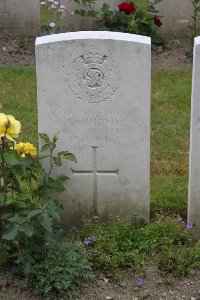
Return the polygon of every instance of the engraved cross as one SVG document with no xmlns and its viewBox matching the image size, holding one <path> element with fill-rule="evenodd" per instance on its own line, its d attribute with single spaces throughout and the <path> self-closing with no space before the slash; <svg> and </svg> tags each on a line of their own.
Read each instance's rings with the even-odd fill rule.
<svg viewBox="0 0 200 300">
<path fill-rule="evenodd" d="M 114 170 L 98 170 L 97 167 L 97 148 L 96 146 L 92 146 L 93 152 L 93 170 L 77 170 L 71 169 L 74 176 L 75 175 L 82 175 L 86 174 L 93 175 L 93 204 L 94 214 L 97 215 L 98 215 L 98 207 L 97 190 L 97 175 L 100 174 L 105 175 L 109 175 L 109 174 L 118 176 L 118 169 Z"/>
</svg>

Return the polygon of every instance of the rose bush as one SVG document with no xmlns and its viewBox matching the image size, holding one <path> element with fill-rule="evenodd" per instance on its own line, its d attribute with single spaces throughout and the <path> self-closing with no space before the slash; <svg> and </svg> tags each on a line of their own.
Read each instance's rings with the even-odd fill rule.
<svg viewBox="0 0 200 300">
<path fill-rule="evenodd" d="M 56 178 L 51 177 L 51 172 L 54 166 L 61 167 L 63 158 L 76 162 L 75 156 L 71 153 L 67 151 L 62 151 L 55 154 L 56 147 L 56 143 L 58 139 L 58 134 L 54 135 L 52 141 L 45 133 L 39 134 L 44 143 L 41 152 L 46 151 L 44 156 L 38 155 L 36 147 L 31 142 L 18 142 L 17 140 L 21 131 L 21 123 L 12 116 L 0 112 L 0 237 L 0 264 L 4 264 L 13 260 L 22 266 L 26 277 L 31 271 L 32 265 L 40 260 L 46 252 L 46 247 L 47 243 L 63 232 L 59 226 L 60 214 L 62 211 L 62 205 L 57 201 L 52 198 L 55 192 L 61 192 L 65 190 L 63 183 L 68 177 L 63 175 Z M 40 163 L 42 159 L 49 160 L 49 170 L 45 170 Z"/>
<path fill-rule="evenodd" d="M 101 12 L 93 11 L 91 4 L 95 2 L 95 0 L 74 0 L 75 2 L 86 6 L 88 8 L 85 10 L 75 10 L 75 13 L 82 16 L 91 17 L 95 17 L 98 22 L 100 30 L 104 30 L 120 32 L 131 33 L 152 37 L 152 43 L 157 44 L 161 43 L 161 39 L 159 36 L 159 28 L 163 25 L 157 11 L 155 8 L 155 4 L 159 3 L 162 0 L 153 0 L 155 1 L 147 0 L 145 5 L 138 5 L 133 1 L 128 1 L 119 3 L 117 9 L 111 12 L 109 5 L 105 3 L 103 5 L 101 8 Z"/>
</svg>

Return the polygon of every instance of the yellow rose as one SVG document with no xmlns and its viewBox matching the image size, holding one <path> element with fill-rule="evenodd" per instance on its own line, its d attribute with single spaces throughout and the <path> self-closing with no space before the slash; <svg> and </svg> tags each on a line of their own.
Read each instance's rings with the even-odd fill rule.
<svg viewBox="0 0 200 300">
<path fill-rule="evenodd" d="M 2 136 L 3 137 L 7 137 L 6 138 L 15 142 L 14 138 L 18 138 L 18 136 L 21 130 L 21 126 L 20 122 L 15 119 L 12 115 L 5 115 L 4 113 L 0 113 L 0 140 Z"/>
<path fill-rule="evenodd" d="M 36 147 L 32 146 L 34 145 L 28 142 L 25 143 L 21 142 L 19 143 L 14 145 L 14 149 L 17 150 L 18 153 L 23 157 L 25 157 L 25 155 L 29 154 L 33 156 L 35 156 L 37 153 Z"/>
</svg>

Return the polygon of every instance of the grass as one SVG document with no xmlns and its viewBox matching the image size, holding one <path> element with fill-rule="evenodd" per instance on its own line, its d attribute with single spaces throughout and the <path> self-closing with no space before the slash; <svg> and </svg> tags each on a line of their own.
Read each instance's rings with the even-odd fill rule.
<svg viewBox="0 0 200 300">
<path fill-rule="evenodd" d="M 189 137 L 190 104 L 191 92 L 191 69 L 183 70 L 157 71 L 153 72 L 152 85 L 152 104 L 151 127 L 151 208 L 186 210 L 187 204 L 188 171 Z M 22 122 L 22 140 L 37 142 L 37 119 L 36 96 L 36 91 L 35 68 L 31 67 L 18 68 L 0 67 L 0 101 L 3 106 L 4 111 L 8 114 L 12 114 Z"/>
</svg>

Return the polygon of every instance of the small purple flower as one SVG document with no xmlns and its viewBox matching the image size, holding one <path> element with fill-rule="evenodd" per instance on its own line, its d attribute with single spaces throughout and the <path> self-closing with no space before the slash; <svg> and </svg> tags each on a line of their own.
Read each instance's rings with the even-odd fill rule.
<svg viewBox="0 0 200 300">
<path fill-rule="evenodd" d="M 138 287 L 142 286 L 143 282 L 144 281 L 140 278 L 139 277 L 136 281 L 136 283 Z"/>
<path fill-rule="evenodd" d="M 93 242 L 97 242 L 97 239 L 99 239 L 95 236 L 93 236 L 89 239 Z"/>
<path fill-rule="evenodd" d="M 84 239 L 84 243 L 87 247 L 91 242 L 90 238 L 86 238 Z"/>
<path fill-rule="evenodd" d="M 181 222 L 182 220 L 181 216 L 180 218 L 179 216 L 176 220 L 177 222 Z"/>
<path fill-rule="evenodd" d="M 185 226 L 189 229 L 192 229 L 193 228 L 193 224 L 190 222 Z"/>
</svg>

